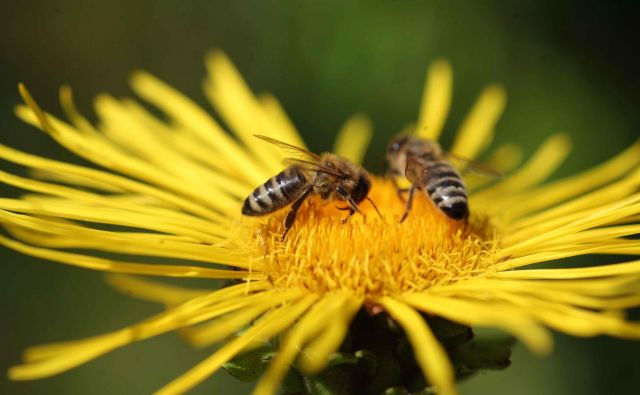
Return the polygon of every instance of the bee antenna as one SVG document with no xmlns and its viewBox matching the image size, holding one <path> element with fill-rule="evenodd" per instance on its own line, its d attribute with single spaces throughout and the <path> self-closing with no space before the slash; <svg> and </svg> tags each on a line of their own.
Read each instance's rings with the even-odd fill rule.
<svg viewBox="0 0 640 395">
<path fill-rule="evenodd" d="M 371 204 L 374 208 L 380 218 L 380 219 L 384 219 L 383 218 L 377 207 L 374 202 L 371 198 L 367 196 L 366 198 Z"/>
</svg>

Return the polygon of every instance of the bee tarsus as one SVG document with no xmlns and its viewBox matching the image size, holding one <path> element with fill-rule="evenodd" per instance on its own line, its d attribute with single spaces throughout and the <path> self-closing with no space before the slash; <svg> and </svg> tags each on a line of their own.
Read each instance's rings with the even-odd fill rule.
<svg viewBox="0 0 640 395">
<path fill-rule="evenodd" d="M 407 218 L 409 213 L 412 208 L 415 191 L 418 188 L 412 185 L 412 187 L 408 188 L 408 197 L 406 201 L 406 206 L 405 211 L 402 217 L 401 218 L 400 223 L 403 223 L 406 219 Z M 403 201 L 404 203 L 404 199 L 402 199 Z"/>
</svg>

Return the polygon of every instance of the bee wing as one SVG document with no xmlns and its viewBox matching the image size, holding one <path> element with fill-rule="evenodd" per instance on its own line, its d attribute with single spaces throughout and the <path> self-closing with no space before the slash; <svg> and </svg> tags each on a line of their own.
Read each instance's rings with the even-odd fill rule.
<svg viewBox="0 0 640 395">
<path fill-rule="evenodd" d="M 448 161 L 455 163 L 464 170 L 477 174 L 481 175 L 495 178 L 499 178 L 503 177 L 503 173 L 496 169 L 486 164 L 462 157 L 458 155 L 454 154 L 450 152 L 444 152 L 443 154 Z"/>
<path fill-rule="evenodd" d="M 421 160 L 415 156 L 411 155 L 412 156 L 407 156 L 406 160 L 405 171 L 404 175 L 408 178 L 416 178 L 421 177 L 417 174 L 422 172 L 426 170 L 421 164 Z"/>
<path fill-rule="evenodd" d="M 253 135 L 257 138 L 277 146 L 283 150 L 287 152 L 293 153 L 298 155 L 302 155 L 313 159 L 317 161 L 320 161 L 320 156 L 304 149 L 281 141 L 273 138 L 262 135 Z"/>
<path fill-rule="evenodd" d="M 327 167 L 320 164 L 321 163 L 295 158 L 285 158 L 284 163 L 290 166 L 292 165 L 309 171 L 319 172 L 331 175 L 338 178 L 344 178 L 344 174 L 342 174 L 339 170 Z"/>
</svg>

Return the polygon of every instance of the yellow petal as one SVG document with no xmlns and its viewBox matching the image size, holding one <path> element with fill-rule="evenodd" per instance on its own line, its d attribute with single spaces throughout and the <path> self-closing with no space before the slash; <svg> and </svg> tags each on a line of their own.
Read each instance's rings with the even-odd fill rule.
<svg viewBox="0 0 640 395">
<path fill-rule="evenodd" d="M 218 342 L 232 335 L 254 320 L 262 314 L 292 299 L 296 295 L 285 292 L 279 292 L 275 290 L 271 292 L 265 292 L 245 297 L 237 306 L 234 306 L 235 311 L 222 317 L 198 327 L 185 329 L 182 333 L 188 342 L 196 347 L 202 348 Z"/>
<path fill-rule="evenodd" d="M 462 157 L 470 159 L 474 159 L 491 143 L 494 133 L 494 128 L 502 113 L 506 104 L 506 94 L 503 88 L 498 85 L 491 85 L 484 89 L 480 96 L 458 130 L 451 152 Z"/>
<path fill-rule="evenodd" d="M 364 115 L 358 114 L 349 118 L 342 127 L 335 142 L 334 148 L 332 152 L 357 164 L 361 164 L 372 136 L 372 124 L 369 118 Z"/>
<path fill-rule="evenodd" d="M 384 297 L 378 301 L 389 314 L 404 330 L 412 346 L 415 357 L 425 376 L 430 383 L 435 386 L 438 394 L 446 395 L 457 393 L 454 384 L 453 368 L 444 349 L 423 319 L 414 309 L 390 297 Z"/>
<path fill-rule="evenodd" d="M 302 371 L 308 375 L 313 375 L 318 373 L 324 369 L 329 361 L 329 357 L 338 350 L 344 339 L 352 319 L 362 305 L 362 300 L 348 295 L 344 295 L 341 307 L 329 313 L 328 323 L 325 329 L 312 338 L 307 346 L 300 354 L 298 363 Z"/>
<path fill-rule="evenodd" d="M 140 182 L 135 181 L 115 174 L 48 159 L 28 154 L 0 145 L 0 158 L 35 169 L 39 169 L 86 178 L 91 178 L 107 184 L 116 186 L 124 190 L 145 196 L 149 196 L 169 204 L 172 206 L 179 207 L 187 211 L 218 222 L 223 217 L 214 211 L 183 197 Z M 88 196 L 86 193 L 82 196 Z"/>
<path fill-rule="evenodd" d="M 198 278 L 229 279 L 234 278 L 238 279 L 249 278 L 254 278 L 260 275 L 251 275 L 250 272 L 214 269 L 194 266 L 184 266 L 157 264 L 143 264 L 96 257 L 42 248 L 32 247 L 22 243 L 0 236 L 0 244 L 24 254 L 52 261 L 94 270 L 118 273 L 175 277 Z"/>
<path fill-rule="evenodd" d="M 417 127 L 417 135 L 431 140 L 437 141 L 442 130 L 448 114 L 451 101 L 453 79 L 451 66 L 448 62 L 442 59 L 438 59 L 431 64 L 429 68 L 425 84 Z"/>
<path fill-rule="evenodd" d="M 504 210 L 505 206 L 504 201 L 514 194 L 544 181 L 557 169 L 568 155 L 570 148 L 570 142 L 566 135 L 558 134 L 547 139 L 538 149 L 525 165 L 514 173 L 495 185 L 476 194 L 471 197 L 471 204 L 483 207 L 492 211 L 497 211 Z"/>
<path fill-rule="evenodd" d="M 332 316 L 333 311 L 342 304 L 343 298 L 339 295 L 326 295 L 310 309 L 291 330 L 282 341 L 276 357 L 269 366 L 267 370 L 259 380 L 253 392 L 254 395 L 271 395 L 275 393 L 278 386 L 287 371 L 306 342 L 320 332 L 324 330 Z"/>
<path fill-rule="evenodd" d="M 204 380 L 216 371 L 225 363 L 231 359 L 241 351 L 249 344 L 259 338 L 269 339 L 285 330 L 303 314 L 307 308 L 318 298 L 314 295 L 307 295 L 297 302 L 269 312 L 238 337 L 232 340 L 222 347 L 209 357 L 194 367 L 159 390 L 156 394 L 160 395 L 175 394 L 183 393 L 192 388 Z"/>
<path fill-rule="evenodd" d="M 212 292 L 213 290 L 198 289 L 181 287 L 162 283 L 132 276 L 124 275 L 109 274 L 105 278 L 107 283 L 114 288 L 128 295 L 141 299 L 162 303 L 169 306 L 179 304 L 194 298 L 199 297 Z"/>
<path fill-rule="evenodd" d="M 11 380 L 31 380 L 51 376 L 66 371 L 93 359 L 126 344 L 130 342 L 130 333 L 126 330 L 116 332 L 92 338 L 82 343 L 82 347 L 73 347 L 73 353 L 66 354 L 61 357 L 46 359 L 39 361 L 11 367 L 8 372 L 8 375 Z"/>
<path fill-rule="evenodd" d="M 535 199 L 527 199 L 524 194 L 519 197 L 519 204 L 511 209 L 514 216 L 520 216 L 554 205 L 552 204 L 562 203 L 574 197 L 583 195 L 584 193 L 611 182 L 617 179 L 640 164 L 640 140 L 612 159 L 598 166 L 579 174 L 562 179 L 547 185 L 542 186 L 532 191 L 527 192 L 528 196 L 535 196 Z M 550 218 L 551 212 L 546 211 L 545 217 Z"/>
<path fill-rule="evenodd" d="M 449 320 L 471 326 L 491 327 L 500 328 L 522 340 L 531 350 L 540 355 L 545 355 L 550 352 L 552 345 L 552 338 L 547 330 L 529 317 L 526 310 L 503 304 L 493 303 L 489 304 L 485 301 L 474 302 L 457 297 L 440 296 L 432 294 L 421 294 L 417 293 L 403 296 L 403 300 L 418 309 L 430 314 L 435 314 Z"/>
<path fill-rule="evenodd" d="M 287 141 L 296 146 L 301 148 L 306 149 L 306 146 L 295 126 L 286 113 L 284 109 L 276 97 L 268 93 L 260 95 L 260 99 L 259 99 L 263 109 L 274 125 L 275 130 L 281 132 L 281 141 Z"/>
<path fill-rule="evenodd" d="M 575 279 L 601 277 L 619 275 L 640 274 L 640 260 L 622 263 L 596 266 L 592 267 L 570 268 L 538 269 L 516 270 L 501 272 L 495 274 L 496 277 L 514 279 Z"/>
<path fill-rule="evenodd" d="M 187 128 L 211 148 L 212 152 L 224 159 L 227 164 L 237 170 L 249 185 L 260 185 L 270 174 L 263 171 L 261 165 L 245 151 L 242 147 L 223 131 L 214 119 L 201 108 L 181 93 L 170 87 L 148 73 L 138 72 L 131 77 L 132 87 L 138 94 L 148 101 L 157 106 L 173 118 L 177 122 Z"/>
</svg>

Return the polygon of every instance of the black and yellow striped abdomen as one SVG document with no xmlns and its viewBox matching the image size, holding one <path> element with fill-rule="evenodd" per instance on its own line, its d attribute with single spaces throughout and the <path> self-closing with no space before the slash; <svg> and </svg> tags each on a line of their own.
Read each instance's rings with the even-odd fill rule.
<svg viewBox="0 0 640 395">
<path fill-rule="evenodd" d="M 268 180 L 263 184 L 257 188 L 245 199 L 242 210 L 242 215 L 255 216 L 259 216 L 268 214 L 278 210 L 292 203 L 309 186 L 306 178 L 298 168 L 294 167 L 289 167 Z"/>
<path fill-rule="evenodd" d="M 468 199 L 466 189 L 459 173 L 447 162 L 435 160 L 437 161 L 429 161 L 425 164 L 427 179 L 426 177 L 424 188 L 429 197 L 437 207 L 449 217 L 458 220 L 462 220 L 467 218 L 469 214 L 468 205 Z"/>
</svg>

